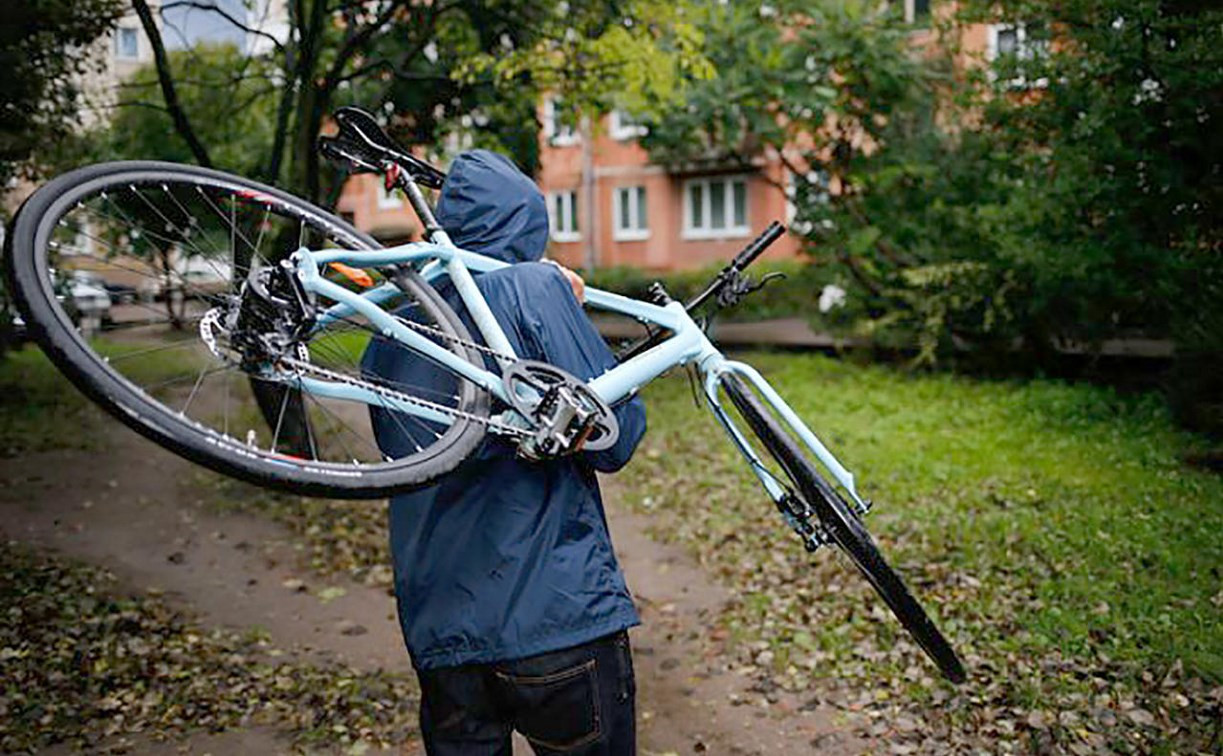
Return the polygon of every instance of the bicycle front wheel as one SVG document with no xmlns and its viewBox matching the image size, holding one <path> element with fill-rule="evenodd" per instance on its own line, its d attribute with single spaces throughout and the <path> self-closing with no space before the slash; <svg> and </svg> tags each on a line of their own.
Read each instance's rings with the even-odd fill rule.
<svg viewBox="0 0 1223 756">
<path fill-rule="evenodd" d="M 217 348 L 212 334 L 218 313 L 240 301 L 250 271 L 270 268 L 298 248 L 373 249 L 378 243 L 345 222 L 292 195 L 255 182 L 208 169 L 156 162 L 124 162 L 96 165 L 60 176 L 37 191 L 19 210 L 6 244 L 6 272 L 32 335 L 55 364 L 86 395 L 129 426 L 168 449 L 222 473 L 291 493 L 339 498 L 373 498 L 425 484 L 458 465 L 483 438 L 490 399 L 484 391 L 433 366 L 406 372 L 422 379 L 417 385 L 373 376 L 362 369 L 362 356 L 375 334 L 369 323 L 356 314 L 342 317 L 295 338 L 293 361 L 299 371 L 370 390 L 364 396 L 402 395 L 424 398 L 452 414 L 451 423 L 428 422 L 403 411 L 388 414 L 411 443 L 392 456 L 379 446 L 368 402 L 316 395 L 300 389 L 289 371 L 260 369 Z M 409 270 L 394 276 L 395 298 L 383 304 L 464 360 L 479 361 L 463 323 L 429 285 Z M 423 360 L 402 346 L 388 345 L 402 365 Z M 334 303 L 320 296 L 314 304 L 319 313 Z"/>
<path fill-rule="evenodd" d="M 810 505 L 828 536 L 851 560 L 922 649 L 949 680 L 958 684 L 966 679 L 965 671 L 956 653 L 899 576 L 886 561 L 856 513 L 835 488 L 820 475 L 801 447 L 766 405 L 744 381 L 735 375 L 726 374 L 720 382 L 730 400 L 793 486 L 793 493 Z"/>
</svg>

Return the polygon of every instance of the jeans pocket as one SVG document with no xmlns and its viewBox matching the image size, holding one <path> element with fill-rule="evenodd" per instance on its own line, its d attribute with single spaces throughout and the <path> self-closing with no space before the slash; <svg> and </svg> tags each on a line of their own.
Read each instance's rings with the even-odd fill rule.
<svg viewBox="0 0 1223 756">
<path fill-rule="evenodd" d="M 598 740 L 601 733 L 596 659 L 589 659 L 576 665 L 543 675 L 521 675 L 498 671 L 497 675 L 506 684 L 512 687 L 520 704 L 516 727 L 533 746 L 553 751 L 566 751 L 578 748 Z"/>
</svg>

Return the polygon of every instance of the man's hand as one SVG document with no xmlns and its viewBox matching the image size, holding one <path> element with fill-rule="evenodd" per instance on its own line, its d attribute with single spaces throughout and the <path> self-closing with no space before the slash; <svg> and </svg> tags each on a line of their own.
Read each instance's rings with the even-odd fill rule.
<svg viewBox="0 0 1223 756">
<path fill-rule="evenodd" d="M 569 269 L 553 260 L 548 259 L 544 261 L 558 268 L 570 284 L 575 296 L 580 303 L 585 303 L 585 284 L 583 278 L 575 272 Z"/>
</svg>

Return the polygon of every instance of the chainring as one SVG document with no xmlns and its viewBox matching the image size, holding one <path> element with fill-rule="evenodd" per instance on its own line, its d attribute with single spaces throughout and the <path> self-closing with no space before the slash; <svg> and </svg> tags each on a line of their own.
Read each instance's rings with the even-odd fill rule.
<svg viewBox="0 0 1223 756">
<path fill-rule="evenodd" d="M 582 381 L 563 370 L 547 363 L 520 359 L 504 370 L 503 379 L 508 396 L 514 409 L 534 423 L 547 422 L 547 418 L 540 416 L 541 405 L 549 401 L 549 397 L 569 397 L 576 403 L 578 409 L 589 418 L 589 430 L 579 448 L 585 451 L 600 451 L 611 447 L 619 437 L 618 422 L 610 407 Z M 545 428 L 562 434 L 567 429 Z M 574 447 L 565 451 L 577 451 Z"/>
</svg>

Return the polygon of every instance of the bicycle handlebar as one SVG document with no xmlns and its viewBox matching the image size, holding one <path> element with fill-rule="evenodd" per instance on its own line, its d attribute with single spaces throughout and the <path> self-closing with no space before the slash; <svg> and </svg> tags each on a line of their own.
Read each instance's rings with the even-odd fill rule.
<svg viewBox="0 0 1223 756">
<path fill-rule="evenodd" d="M 731 262 L 719 272 L 715 278 L 702 292 L 685 304 L 685 309 L 691 312 L 717 293 L 726 285 L 737 278 L 740 272 L 747 267 L 774 242 L 785 233 L 785 226 L 774 220 L 764 231 L 735 256 Z M 662 330 L 657 330 L 622 349 L 616 356 L 621 362 L 631 358 L 662 342 L 666 337 Z"/>
<path fill-rule="evenodd" d="M 735 257 L 715 278 L 702 292 L 685 304 L 685 308 L 689 311 L 694 310 L 718 292 L 734 276 L 746 268 L 775 241 L 785 233 L 785 226 L 777 221 L 773 221 L 765 230 L 742 250 Z"/>
</svg>

